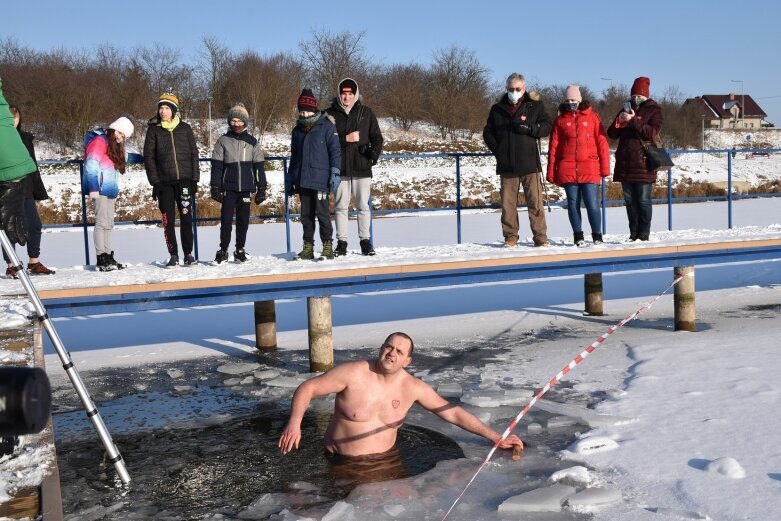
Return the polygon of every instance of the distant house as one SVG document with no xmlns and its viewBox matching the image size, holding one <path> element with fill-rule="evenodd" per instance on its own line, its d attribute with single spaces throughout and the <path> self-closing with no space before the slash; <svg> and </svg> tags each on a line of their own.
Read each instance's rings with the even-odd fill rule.
<svg viewBox="0 0 781 521">
<path fill-rule="evenodd" d="M 704 120 L 704 127 L 709 128 L 727 129 L 736 128 L 751 128 L 755 129 L 772 125 L 765 121 L 767 115 L 749 94 L 710 94 L 687 99 L 683 105 L 693 104 L 694 108 Z"/>
</svg>

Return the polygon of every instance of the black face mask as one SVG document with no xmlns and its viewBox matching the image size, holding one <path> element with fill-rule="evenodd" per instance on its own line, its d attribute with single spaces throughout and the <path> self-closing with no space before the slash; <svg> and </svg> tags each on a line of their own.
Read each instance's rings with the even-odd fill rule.
<svg viewBox="0 0 781 521">
<path fill-rule="evenodd" d="M 641 103 L 639 100 L 634 97 L 630 98 L 630 101 L 632 109 L 637 109 Z"/>
<path fill-rule="evenodd" d="M 578 109 L 579 103 L 577 102 L 565 102 L 564 105 L 565 109 L 570 112 L 574 112 Z"/>
</svg>

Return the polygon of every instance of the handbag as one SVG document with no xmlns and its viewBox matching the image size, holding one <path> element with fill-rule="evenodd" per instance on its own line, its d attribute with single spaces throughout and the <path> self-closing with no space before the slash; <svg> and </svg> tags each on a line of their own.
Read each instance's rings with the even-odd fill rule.
<svg viewBox="0 0 781 521">
<path fill-rule="evenodd" d="M 656 145 L 655 143 L 643 141 L 636 129 L 635 131 L 640 141 L 644 151 L 646 165 L 647 171 L 653 171 L 666 170 L 675 166 L 665 148 Z"/>
</svg>

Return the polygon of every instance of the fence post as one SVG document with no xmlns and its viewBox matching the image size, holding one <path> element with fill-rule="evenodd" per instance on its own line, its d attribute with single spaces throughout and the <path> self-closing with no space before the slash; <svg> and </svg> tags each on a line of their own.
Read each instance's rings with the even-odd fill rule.
<svg viewBox="0 0 781 521">
<path fill-rule="evenodd" d="M 732 227 L 732 163 L 732 154 L 727 152 L 728 170 L 727 198 L 728 206 L 728 228 L 731 229 Z"/>
<path fill-rule="evenodd" d="M 603 316 L 603 294 L 602 273 L 591 273 L 584 276 L 585 310 L 584 314 L 591 316 Z"/>
<path fill-rule="evenodd" d="M 284 200 L 284 210 L 286 233 L 286 243 L 287 253 L 290 254 L 292 250 L 291 249 L 290 222 L 289 204 L 289 200 L 286 189 L 284 189 L 285 185 L 285 180 L 287 177 L 288 168 L 287 163 L 287 159 L 283 157 L 282 161 L 283 165 L 283 178 Z"/>
<path fill-rule="evenodd" d="M 80 185 L 82 205 L 82 220 L 84 241 L 85 257 L 85 265 L 90 265 L 89 244 L 88 232 L 87 211 L 87 203 L 84 192 L 84 160 L 78 160 L 80 176 Z"/>
<path fill-rule="evenodd" d="M 197 218 L 196 197 L 197 187 L 191 195 L 192 226 L 194 243 L 194 255 L 195 259 L 199 259 L 198 246 L 198 225 Z"/>
<path fill-rule="evenodd" d="M 672 169 L 668 169 L 667 173 L 668 175 L 667 183 L 668 187 L 667 191 L 668 193 L 668 231 L 672 231 L 672 201 L 673 197 L 672 188 Z"/>
<path fill-rule="evenodd" d="M 461 212 L 462 207 L 461 202 L 461 181 L 460 164 L 461 154 L 455 154 L 456 162 L 456 202 L 457 224 L 457 244 L 462 244 Z"/>
<path fill-rule="evenodd" d="M 675 285 L 674 292 L 674 331 L 696 331 L 695 283 L 694 274 L 694 266 L 680 266 L 674 268 L 674 277 L 677 278 L 683 275 L 683 279 Z"/>
<path fill-rule="evenodd" d="M 256 349 L 263 351 L 273 351 L 277 349 L 275 300 L 268 301 L 258 301 L 254 302 L 254 313 L 256 336 Z"/>
<path fill-rule="evenodd" d="M 606 189 L 606 178 L 602 176 L 601 181 L 601 206 L 602 218 L 601 233 L 606 234 Z"/>
<path fill-rule="evenodd" d="M 330 295 L 321 297 L 307 297 L 308 319 L 308 330 L 311 372 L 324 372 L 334 367 L 332 324 L 332 308 Z"/>
</svg>

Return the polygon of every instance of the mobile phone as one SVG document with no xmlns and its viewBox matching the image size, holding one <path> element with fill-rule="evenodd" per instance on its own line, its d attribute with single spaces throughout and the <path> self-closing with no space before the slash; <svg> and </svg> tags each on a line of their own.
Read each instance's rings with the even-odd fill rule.
<svg viewBox="0 0 781 521">
<path fill-rule="evenodd" d="M 631 113 L 632 111 L 631 102 L 628 101 L 624 103 L 623 107 L 623 111 L 627 113 Z"/>
</svg>

